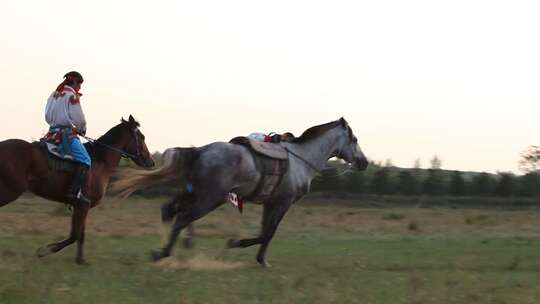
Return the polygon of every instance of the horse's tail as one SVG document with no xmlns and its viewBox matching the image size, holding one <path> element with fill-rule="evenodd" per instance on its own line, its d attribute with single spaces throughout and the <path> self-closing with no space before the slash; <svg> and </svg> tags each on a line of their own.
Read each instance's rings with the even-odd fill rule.
<svg viewBox="0 0 540 304">
<path fill-rule="evenodd" d="M 125 169 L 120 173 L 119 179 L 111 184 L 110 190 L 118 194 L 120 197 L 125 198 L 129 196 L 134 192 L 140 189 L 148 187 L 168 178 L 179 177 L 189 170 L 192 164 L 198 156 L 198 151 L 194 148 L 168 148 L 163 154 L 163 162 L 161 166 L 154 170 L 147 170 Z"/>
</svg>

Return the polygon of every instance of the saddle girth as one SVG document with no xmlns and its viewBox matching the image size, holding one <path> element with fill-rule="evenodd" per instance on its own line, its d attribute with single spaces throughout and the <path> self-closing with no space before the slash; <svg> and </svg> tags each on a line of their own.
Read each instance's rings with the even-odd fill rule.
<svg viewBox="0 0 540 304">
<path fill-rule="evenodd" d="M 289 161 L 288 158 L 288 154 L 282 146 L 278 143 L 269 143 L 257 142 L 245 137 L 236 137 L 229 142 L 247 147 L 255 161 L 255 165 L 261 176 L 261 177 L 254 191 L 244 199 L 253 202 L 262 202 L 272 197 L 276 189 L 280 185 L 284 175 L 287 173 Z"/>
</svg>

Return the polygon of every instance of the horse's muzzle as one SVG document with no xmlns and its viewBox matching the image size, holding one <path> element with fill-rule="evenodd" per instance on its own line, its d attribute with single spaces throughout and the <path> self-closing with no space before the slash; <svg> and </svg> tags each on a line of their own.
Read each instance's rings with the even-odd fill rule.
<svg viewBox="0 0 540 304">
<path fill-rule="evenodd" d="M 356 160 L 355 165 L 356 169 L 362 171 L 366 170 L 369 164 L 368 160 L 365 158 L 360 158 Z"/>
</svg>

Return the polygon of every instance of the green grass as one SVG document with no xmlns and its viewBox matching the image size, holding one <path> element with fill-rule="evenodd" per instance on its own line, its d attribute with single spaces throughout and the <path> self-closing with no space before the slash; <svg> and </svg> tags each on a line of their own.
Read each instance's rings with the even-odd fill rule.
<svg viewBox="0 0 540 304">
<path fill-rule="evenodd" d="M 160 241 L 155 237 L 132 237 L 128 239 L 96 238 L 88 243 L 90 266 L 78 266 L 73 263 L 74 248 L 44 259 L 33 258 L 33 250 L 48 240 L 46 238 L 4 239 L 0 241 L 0 248 L 7 248 L 2 253 L 0 279 L 0 303 L 222 303 L 226 302 L 243 303 L 521 303 L 538 303 L 540 262 L 540 240 L 494 239 L 490 240 L 431 238 L 406 238 L 358 237 L 342 235 L 338 240 L 310 238 L 296 239 L 292 238 L 278 239 L 271 245 L 270 256 L 274 266 L 269 269 L 260 269 L 253 260 L 256 249 L 223 250 L 223 239 L 199 239 L 195 251 L 178 250 L 178 260 L 187 260 L 198 254 L 226 262 L 244 261 L 244 265 L 236 269 L 201 271 L 161 268 L 155 266 L 148 261 L 148 249 Z"/>
<path fill-rule="evenodd" d="M 479 233 L 473 234 L 457 231 L 447 234 L 424 232 L 433 226 L 423 223 L 419 232 L 409 231 L 407 221 L 386 221 L 381 219 L 384 214 L 393 214 L 387 210 L 335 209 L 334 220 L 344 216 L 353 217 L 358 213 L 375 212 L 374 222 L 397 229 L 388 233 L 375 233 L 368 231 L 355 231 L 352 226 L 362 227 L 361 222 L 340 226 L 325 219 L 331 209 L 299 205 L 285 220 L 270 247 L 268 255 L 272 268 L 262 269 L 254 261 L 257 248 L 223 250 L 227 235 L 207 236 L 198 237 L 194 250 L 176 249 L 176 258 L 180 263 L 198 258 L 208 262 L 217 261 L 225 265 L 242 264 L 232 269 L 199 270 L 155 265 L 149 261 L 149 250 L 160 246 L 159 236 L 155 233 L 131 234 L 127 235 L 90 233 L 87 241 L 86 254 L 90 266 L 79 266 L 74 263 L 75 247 L 70 247 L 55 255 L 40 259 L 34 257 L 34 250 L 59 236 L 18 229 L 5 233 L 0 239 L 0 303 L 266 303 L 494 303 L 540 303 L 540 239 L 534 235 L 521 236 L 517 229 L 513 235 L 491 234 L 495 223 Z M 216 214 L 198 226 L 202 229 L 220 230 L 224 215 L 241 220 L 229 228 L 247 236 L 258 229 L 258 209 L 250 206 L 245 217 L 238 216 L 233 209 L 218 210 Z M 442 210 L 438 217 L 460 217 L 455 222 L 469 230 L 473 225 L 465 223 L 465 218 L 475 218 L 473 214 L 462 214 L 453 210 Z M 434 212 L 401 209 L 395 212 L 410 218 L 418 212 Z M 132 206 L 141 207 L 133 213 L 143 213 L 140 208 L 154 209 L 155 205 L 134 202 Z M 23 207 L 14 207 L 15 215 L 27 216 Z M 117 209 L 102 211 L 114 220 Z M 115 225 L 134 225 L 117 219 Z M 124 205 L 119 207 L 124 213 L 130 206 Z M 46 214 L 51 210 L 39 210 Z"/>
</svg>

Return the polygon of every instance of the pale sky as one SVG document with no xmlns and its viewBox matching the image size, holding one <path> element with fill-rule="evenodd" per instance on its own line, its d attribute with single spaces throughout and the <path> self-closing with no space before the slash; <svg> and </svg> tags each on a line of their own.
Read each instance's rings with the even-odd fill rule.
<svg viewBox="0 0 540 304">
<path fill-rule="evenodd" d="M 82 104 L 88 120 L 88 135 L 98 137 L 123 118 L 133 114 L 141 123 L 150 150 L 163 151 L 166 147 L 200 145 L 252 132 L 291 131 L 297 135 L 310 126 L 345 117 L 359 139 L 360 145 L 370 159 L 383 161 L 389 157 L 396 166 L 411 167 L 418 157 L 425 168 L 434 154 L 440 155 L 445 169 L 516 172 L 519 155 L 528 145 L 539 144 L 540 84 L 540 2 L 536 1 L 263 1 L 70 1 L 7 0 L 0 2 L 0 139 L 17 138 L 28 140 L 40 137 L 47 128 L 44 118 L 45 101 L 67 71 L 76 70 L 84 75 Z"/>
</svg>

